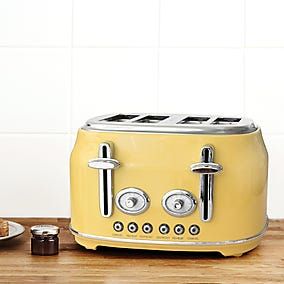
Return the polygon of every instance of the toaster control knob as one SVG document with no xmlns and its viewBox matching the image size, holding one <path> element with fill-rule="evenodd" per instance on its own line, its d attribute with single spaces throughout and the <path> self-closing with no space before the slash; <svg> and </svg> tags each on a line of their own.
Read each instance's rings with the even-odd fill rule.
<svg viewBox="0 0 284 284">
<path fill-rule="evenodd" d="M 174 208 L 177 210 L 178 210 L 182 209 L 183 205 L 184 202 L 180 199 L 176 199 L 178 200 L 175 200 L 174 204 Z"/>
<path fill-rule="evenodd" d="M 137 202 L 137 199 L 133 197 L 129 197 L 126 201 L 126 206 L 129 208 L 133 208 Z"/>
<path fill-rule="evenodd" d="M 169 192 L 164 195 L 162 201 L 162 205 L 165 211 L 171 215 L 179 217 L 182 217 L 190 214 L 195 210 L 196 206 L 196 201 L 194 197 L 190 192 L 183 190 L 182 190 L 176 189 L 178 190 L 173 190 Z"/>
<path fill-rule="evenodd" d="M 131 187 L 121 190 L 116 196 L 116 204 L 119 209 L 120 210 L 126 214 L 135 215 L 141 214 L 143 212 L 149 207 L 150 202 L 149 198 L 146 193 L 142 191 L 143 190 L 136 188 Z"/>
</svg>

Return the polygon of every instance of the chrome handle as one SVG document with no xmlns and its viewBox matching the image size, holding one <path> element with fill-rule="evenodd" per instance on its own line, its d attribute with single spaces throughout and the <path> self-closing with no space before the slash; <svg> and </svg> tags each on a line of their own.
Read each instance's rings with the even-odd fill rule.
<svg viewBox="0 0 284 284">
<path fill-rule="evenodd" d="M 191 171 L 195 173 L 204 174 L 214 174 L 219 173 L 223 169 L 221 165 L 215 163 L 209 162 L 203 162 L 199 163 L 196 163 L 191 165 Z"/>
<path fill-rule="evenodd" d="M 112 154 L 111 147 L 109 143 L 104 142 L 99 145 L 98 158 L 90 160 L 88 163 L 88 167 L 98 169 L 99 173 L 99 198 L 100 212 L 103 217 L 109 217 L 112 215 L 113 205 L 113 175 L 112 171 L 120 166 L 119 161 L 111 158 Z"/>
<path fill-rule="evenodd" d="M 204 146 L 201 151 L 201 162 L 199 163 L 192 164 L 190 168 L 192 172 L 200 174 L 200 193 L 199 197 L 200 201 L 199 204 L 201 220 L 204 222 L 207 222 L 211 220 L 213 215 L 213 198 L 214 178 L 214 174 L 221 172 L 223 170 L 222 166 L 218 164 L 213 162 L 213 157 L 214 151 L 213 147 L 209 146 Z"/>
<path fill-rule="evenodd" d="M 115 160 L 116 159 L 102 158 L 98 158 L 96 159 L 90 160 L 88 163 L 88 165 L 90 168 L 106 170 L 110 170 L 118 168 L 120 165 L 119 161 Z"/>
</svg>

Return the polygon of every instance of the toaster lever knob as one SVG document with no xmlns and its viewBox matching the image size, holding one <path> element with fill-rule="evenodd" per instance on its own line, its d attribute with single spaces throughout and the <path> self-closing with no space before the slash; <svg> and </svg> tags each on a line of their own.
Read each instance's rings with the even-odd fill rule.
<svg viewBox="0 0 284 284">
<path fill-rule="evenodd" d="M 213 198 L 214 174 L 221 172 L 223 169 L 221 165 L 213 162 L 213 158 L 214 150 L 212 146 L 204 146 L 201 150 L 201 162 L 192 164 L 190 168 L 192 172 L 200 174 L 200 192 L 199 197 L 200 201 L 199 203 L 201 220 L 204 222 L 207 222 L 211 220 L 213 215 Z"/>
<path fill-rule="evenodd" d="M 88 162 L 88 166 L 91 168 L 106 170 L 110 170 L 118 168 L 120 165 L 119 161 L 115 160 L 116 159 L 104 158 L 98 158 L 96 159 L 91 160 Z"/>
<path fill-rule="evenodd" d="M 201 163 L 196 163 L 191 165 L 191 171 L 195 173 L 204 174 L 215 174 L 221 171 L 222 171 L 222 166 L 216 163 L 210 162 L 199 162 Z"/>
</svg>

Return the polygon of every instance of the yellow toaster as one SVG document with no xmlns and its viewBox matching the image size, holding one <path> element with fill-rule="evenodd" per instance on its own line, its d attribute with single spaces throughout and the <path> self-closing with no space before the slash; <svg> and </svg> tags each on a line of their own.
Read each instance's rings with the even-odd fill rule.
<svg viewBox="0 0 284 284">
<path fill-rule="evenodd" d="M 257 247 L 266 230 L 268 221 L 266 213 L 267 191 L 268 157 L 260 129 L 251 119 L 234 117 L 200 116 L 164 114 L 114 114 L 91 118 L 78 132 L 77 139 L 71 155 L 71 217 L 70 230 L 78 243 L 89 249 L 95 249 L 99 246 L 160 250 L 181 251 L 219 252 L 225 256 L 238 256 Z"/>
</svg>

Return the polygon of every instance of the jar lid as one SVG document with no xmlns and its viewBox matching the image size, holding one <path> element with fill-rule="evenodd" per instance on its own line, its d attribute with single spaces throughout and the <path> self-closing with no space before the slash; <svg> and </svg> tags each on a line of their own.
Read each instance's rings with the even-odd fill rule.
<svg viewBox="0 0 284 284">
<path fill-rule="evenodd" d="M 59 227 L 52 225 L 36 225 L 31 227 L 31 233 L 34 235 L 43 236 L 54 235 L 58 235 L 60 231 Z"/>
</svg>

